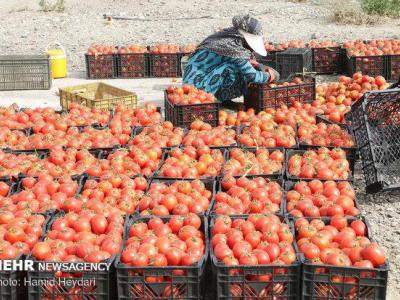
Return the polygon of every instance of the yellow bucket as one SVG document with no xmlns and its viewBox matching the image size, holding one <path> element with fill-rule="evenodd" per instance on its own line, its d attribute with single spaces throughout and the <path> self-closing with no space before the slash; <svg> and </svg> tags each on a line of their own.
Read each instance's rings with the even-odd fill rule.
<svg viewBox="0 0 400 300">
<path fill-rule="evenodd" d="M 46 49 L 46 51 L 49 56 L 51 66 L 52 74 L 52 78 L 54 79 L 59 78 L 63 78 L 67 76 L 67 63 L 65 51 L 62 45 L 58 43 L 55 43 L 56 48 L 53 48 L 49 49 L 50 44 Z"/>
</svg>

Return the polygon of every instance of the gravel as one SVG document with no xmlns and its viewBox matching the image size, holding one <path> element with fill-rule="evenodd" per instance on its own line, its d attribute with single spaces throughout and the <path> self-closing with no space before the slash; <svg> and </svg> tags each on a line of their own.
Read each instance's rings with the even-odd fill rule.
<svg viewBox="0 0 400 300">
<path fill-rule="evenodd" d="M 305 4 L 298 4 L 287 1 L 271 0 L 272 1 L 258 0 L 251 1 L 239 0 L 213 1 L 209 0 L 199 1 L 190 0 L 180 1 L 121 0 L 117 1 L 97 0 L 90 1 L 66 0 L 66 9 L 64 13 L 45 13 L 39 11 L 38 0 L 9 0 L 0 2 L 0 52 L 6 54 L 29 53 L 41 53 L 48 43 L 58 41 L 62 43 L 67 52 L 70 70 L 77 71 L 84 70 L 83 54 L 92 43 L 101 43 L 119 45 L 134 43 L 149 45 L 159 42 L 165 42 L 181 44 L 199 42 L 205 37 L 216 30 L 230 25 L 232 16 L 238 13 L 250 12 L 263 22 L 267 40 L 277 42 L 292 39 L 308 40 L 312 38 L 325 39 L 333 39 L 339 41 L 358 38 L 365 39 L 391 37 L 399 37 L 400 27 L 399 21 L 393 20 L 386 23 L 372 26 L 337 25 L 333 23 L 333 1 L 317 0 L 310 0 Z M 387 299 L 400 299 L 400 252 L 399 248 L 400 230 L 400 195 L 368 195 L 364 193 L 365 187 L 359 163 L 355 177 L 358 198 L 363 212 L 370 222 L 375 238 L 385 249 L 390 261 L 390 275 Z M 105 22 L 102 14 L 108 14 L 134 17 L 136 20 L 113 20 L 110 25 Z"/>
</svg>

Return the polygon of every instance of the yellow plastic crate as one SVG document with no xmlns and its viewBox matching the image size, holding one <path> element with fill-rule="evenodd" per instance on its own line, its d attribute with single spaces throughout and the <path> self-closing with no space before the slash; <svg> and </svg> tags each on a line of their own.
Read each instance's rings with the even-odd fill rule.
<svg viewBox="0 0 400 300">
<path fill-rule="evenodd" d="M 101 83 L 93 83 L 63 88 L 59 88 L 60 104 L 63 109 L 68 109 L 70 103 L 75 102 L 88 107 L 93 108 L 105 109 L 108 110 L 113 109 L 120 104 L 130 108 L 137 108 L 137 95 L 134 93 L 100 82 Z"/>
</svg>

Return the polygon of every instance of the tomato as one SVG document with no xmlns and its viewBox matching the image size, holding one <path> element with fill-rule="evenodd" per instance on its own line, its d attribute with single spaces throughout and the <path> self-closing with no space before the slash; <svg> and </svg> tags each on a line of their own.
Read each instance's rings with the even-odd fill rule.
<svg viewBox="0 0 400 300">
<path fill-rule="evenodd" d="M 169 265 L 171 265 L 175 266 L 180 264 L 182 257 L 182 252 L 181 250 L 177 248 L 171 247 L 167 253 L 165 255 L 167 259 Z"/>
<path fill-rule="evenodd" d="M 246 241 L 251 245 L 253 249 L 257 247 L 261 240 L 261 238 L 262 234 L 260 232 L 256 231 L 252 231 L 245 235 L 245 241 Z"/>
<path fill-rule="evenodd" d="M 339 230 L 340 230 L 346 227 L 347 225 L 347 219 L 345 217 L 338 215 L 334 215 L 331 219 L 330 224 Z"/>
<path fill-rule="evenodd" d="M 352 221 L 350 225 L 351 227 L 355 232 L 357 236 L 366 236 L 367 232 L 367 228 L 365 224 L 360 220 L 354 220 L 356 221 Z"/>
<path fill-rule="evenodd" d="M 32 254 L 36 259 L 40 260 L 44 260 L 48 257 L 49 257 L 51 253 L 51 249 L 48 243 L 46 242 L 39 242 L 35 244 L 32 250 Z"/>
<path fill-rule="evenodd" d="M 268 244 L 265 248 L 265 250 L 270 258 L 271 261 L 274 261 L 279 256 L 280 252 L 279 246 L 275 244 Z"/>
<path fill-rule="evenodd" d="M 3 260 L 9 260 L 14 259 L 18 256 L 19 252 L 18 248 L 13 245 L 5 245 L 7 246 L 3 246 L 0 253 L 0 259 Z"/>
<path fill-rule="evenodd" d="M 132 266 L 137 267 L 144 267 L 148 265 L 149 263 L 149 258 L 147 254 L 138 252 L 132 255 L 132 257 L 130 261 Z"/>
<path fill-rule="evenodd" d="M 107 220 L 104 216 L 100 215 L 94 215 L 96 216 L 92 217 L 90 221 L 91 227 L 92 232 L 96 234 L 100 234 L 105 233 L 108 224 Z"/>
<path fill-rule="evenodd" d="M 307 259 L 311 260 L 316 258 L 319 257 L 320 253 L 320 249 L 315 245 L 311 243 L 306 243 L 302 245 L 301 244 L 300 250 L 304 255 Z"/>
<path fill-rule="evenodd" d="M 351 265 L 351 261 L 350 260 L 347 256 L 343 254 L 331 253 L 332 254 L 328 254 L 325 261 L 326 264 L 338 266 L 349 266 Z"/>
<path fill-rule="evenodd" d="M 243 253 L 239 258 L 239 263 L 245 265 L 256 265 L 258 264 L 258 260 L 256 255 L 250 252 L 248 253 Z"/>
<path fill-rule="evenodd" d="M 374 266 L 375 267 L 377 267 L 385 263 L 386 259 L 383 249 L 373 242 L 364 248 L 361 252 L 361 256 L 365 259 L 370 261 Z"/>
<path fill-rule="evenodd" d="M 25 239 L 25 234 L 24 230 L 20 227 L 14 226 L 10 227 L 9 227 L 7 231 L 4 235 L 4 239 L 8 241 L 13 244 L 14 243 L 19 242 L 23 242 Z"/>
<path fill-rule="evenodd" d="M 214 253 L 217 258 L 217 259 L 222 260 L 227 257 L 229 256 L 233 256 L 233 252 L 226 244 L 222 243 L 218 243 L 214 248 Z"/>
<path fill-rule="evenodd" d="M 177 234 L 182 227 L 183 227 L 184 223 L 184 218 L 180 216 L 172 216 L 168 223 L 173 233 Z M 195 227 L 197 228 L 196 225 Z"/>
<path fill-rule="evenodd" d="M 200 229 L 201 225 L 201 220 L 199 216 L 193 213 L 189 213 L 184 219 L 184 225 L 190 225 L 197 229 Z"/>
<path fill-rule="evenodd" d="M 10 189 L 9 185 L 8 184 L 4 182 L 0 182 L 0 196 L 3 197 L 7 196 Z"/>
<path fill-rule="evenodd" d="M 262 265 L 264 264 L 268 264 L 272 261 L 271 260 L 267 252 L 263 250 L 259 249 L 254 249 L 253 252 L 254 255 L 256 256 L 258 264 Z"/>
</svg>

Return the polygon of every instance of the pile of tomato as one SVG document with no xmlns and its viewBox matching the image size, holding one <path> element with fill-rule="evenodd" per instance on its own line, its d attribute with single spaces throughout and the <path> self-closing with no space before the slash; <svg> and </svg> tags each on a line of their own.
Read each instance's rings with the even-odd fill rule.
<svg viewBox="0 0 400 300">
<path fill-rule="evenodd" d="M 237 148 L 233 148 L 229 150 L 229 157 L 223 168 L 223 174 L 226 175 L 238 176 L 255 175 L 271 175 L 278 172 L 278 173 L 283 170 L 284 162 L 284 153 L 280 150 L 269 150 L 265 148 L 256 149 L 252 150 L 248 150 Z"/>
<path fill-rule="evenodd" d="M 226 176 L 221 179 L 221 191 L 215 195 L 215 205 L 212 211 L 219 215 L 239 215 L 261 213 L 278 213 L 280 209 L 283 195 L 282 188 L 278 182 L 269 180 L 262 177 L 249 178 L 245 177 L 241 177 L 236 179 L 232 176 Z"/>
<path fill-rule="evenodd" d="M 212 227 L 211 246 L 215 257 L 225 265 L 229 266 L 248 265 L 288 265 L 293 264 L 296 260 L 296 254 L 293 245 L 294 237 L 289 225 L 282 221 L 278 216 L 271 214 L 262 215 L 253 214 L 246 217 L 233 219 L 226 215 L 217 216 Z M 258 275 L 249 275 L 253 281 L 258 281 L 267 282 L 272 280 L 272 274 L 260 274 Z M 240 274 L 240 269 L 231 268 L 230 275 L 236 275 Z M 285 274 L 286 270 L 282 268 L 281 273 Z"/>
<path fill-rule="evenodd" d="M 170 151 L 168 156 L 163 163 L 157 175 L 155 176 L 161 175 L 159 176 L 170 178 L 189 178 L 212 177 L 220 175 L 224 161 L 224 152 L 219 149 L 211 149 L 207 146 L 196 148 L 192 146 L 188 146 L 184 148 L 174 148 Z"/>
<path fill-rule="evenodd" d="M 349 111 L 352 104 L 353 103 L 361 98 L 365 92 L 372 90 L 385 90 L 389 85 L 383 76 L 379 76 L 373 77 L 359 73 L 355 73 L 352 77 L 342 76 L 339 77 L 339 82 L 327 83 L 321 84 L 316 87 L 316 100 L 311 104 L 316 107 L 317 107 L 323 111 L 322 114 L 326 116 L 331 121 L 337 123 L 344 123 L 344 114 Z"/>
<path fill-rule="evenodd" d="M 236 144 L 236 138 L 237 128 L 235 127 L 218 126 L 213 128 L 211 125 L 200 120 L 196 120 L 191 124 L 190 129 L 183 139 L 182 144 L 186 146 L 195 146 L 193 147 L 207 146 L 222 147 L 231 146 Z"/>
<path fill-rule="evenodd" d="M 159 216 L 178 215 L 186 215 L 190 213 L 201 214 L 207 213 L 210 208 L 212 199 L 214 195 L 214 190 L 213 181 L 208 181 L 212 184 L 207 186 L 204 182 L 197 179 L 192 181 L 184 180 L 179 180 L 171 182 L 157 181 L 151 183 L 148 188 L 145 195 L 141 197 L 138 204 L 138 208 L 141 215 L 155 215 Z"/>
<path fill-rule="evenodd" d="M 346 181 L 337 182 L 328 180 L 323 182 L 317 179 L 314 179 L 310 181 L 301 181 L 293 182 L 286 194 L 286 210 L 289 215 L 296 217 L 331 217 L 335 215 L 345 216 L 357 216 L 360 212 L 356 205 L 355 198 L 355 192 L 351 184 Z M 289 180 L 286 184 L 290 184 Z"/>
<path fill-rule="evenodd" d="M 184 105 L 193 104 L 197 104 L 212 103 L 216 100 L 214 95 L 198 89 L 192 86 L 185 84 L 181 87 L 177 87 L 172 85 L 168 87 L 167 92 L 167 97 L 170 102 L 174 104 L 180 104 Z"/>
<path fill-rule="evenodd" d="M 350 163 L 346 156 L 346 152 L 338 147 L 331 150 L 325 147 L 322 147 L 315 151 L 311 150 L 297 152 L 293 152 L 293 155 L 289 155 L 287 163 L 288 176 L 292 178 L 316 178 L 324 180 L 344 180 L 349 179 L 352 175 L 352 171 L 350 168 Z"/>
<path fill-rule="evenodd" d="M 290 125 L 278 124 L 271 119 L 267 120 L 257 120 L 257 122 L 251 122 L 249 126 L 243 129 L 241 134 L 238 139 L 240 144 L 246 147 L 261 147 L 274 148 L 278 147 L 291 148 L 297 146 L 296 136 L 296 132 Z"/>
<path fill-rule="evenodd" d="M 353 89 L 384 88 L 387 83 L 381 78 L 373 78 L 357 74 L 353 78 L 341 77 L 337 86 L 318 89 L 318 98 L 312 103 L 293 102 L 291 107 L 269 108 L 257 114 L 252 109 L 235 115 L 222 112 L 219 126 L 213 127 L 202 120 L 195 120 L 188 129 L 177 128 L 169 121 L 162 122 L 160 111 L 152 104 L 132 110 L 120 105 L 112 112 L 86 108 L 73 104 L 68 112 L 58 113 L 50 109 L 0 109 L 0 146 L 0 177 L 7 176 L 7 180 L 0 181 L 0 259 L 11 259 L 23 253 L 38 261 L 81 262 L 99 262 L 116 258 L 118 268 L 128 270 L 125 275 L 145 279 L 143 284 L 129 283 L 129 293 L 136 296 L 184 298 L 188 290 L 172 278 L 189 276 L 189 268 L 202 268 L 209 250 L 218 276 L 222 265 L 235 278 L 243 277 L 245 266 L 266 268 L 261 271 L 246 273 L 246 282 L 236 281 L 228 286 L 232 298 L 249 297 L 289 297 L 290 283 L 279 279 L 276 275 L 288 275 L 302 263 L 320 266 L 319 273 L 328 273 L 329 266 L 348 267 L 363 267 L 362 276 L 374 279 L 373 268 L 384 268 L 386 258 L 381 248 L 373 241 L 361 216 L 351 180 L 353 168 L 351 159 L 342 147 L 355 147 L 354 140 L 344 125 L 319 122 L 318 114 L 326 114 L 328 106 L 338 108 L 337 98 Z M 187 85 L 168 89 L 168 97 L 177 103 L 212 103 L 216 97 Z M 83 276 L 78 272 L 55 272 L 55 276 L 71 278 Z M 339 277 L 332 281 L 356 285 L 355 277 Z M 144 275 L 147 267 L 159 267 L 160 273 Z M 52 297 L 53 288 L 46 285 L 45 297 Z M 90 295 L 98 287 L 90 286 L 84 290 Z M 313 146 L 311 150 L 296 150 L 301 145 Z M 5 149 L 46 149 L 28 152 Z M 69 299 L 66 293 L 61 293 L 59 299 Z M 163 283 L 162 290 L 151 287 Z M 31 135 L 24 130 L 33 128 Z"/>
<path fill-rule="evenodd" d="M 302 218 L 297 219 L 295 223 L 297 241 L 300 251 L 304 254 L 305 258 L 316 264 L 323 264 L 339 266 L 352 266 L 366 268 L 371 268 L 378 267 L 384 264 L 386 259 L 382 248 L 368 238 L 369 235 L 368 228 L 362 220 L 351 220 L 339 215 L 334 215 L 329 221 L 325 222 L 316 218 L 310 222 L 306 219 Z M 346 278 L 340 278 L 342 281 Z M 325 272 L 321 269 L 320 272 Z"/>
<path fill-rule="evenodd" d="M 129 227 L 129 232 L 124 251 L 122 251 L 121 258 L 122 263 L 136 267 L 157 266 L 155 267 L 172 266 L 190 266 L 197 263 L 204 257 L 206 246 L 204 231 L 201 218 L 195 214 L 188 214 L 184 216 L 173 216 L 164 221 L 157 217 L 140 219 Z M 160 282 L 171 280 L 160 276 L 157 280 Z M 184 270 L 177 270 L 176 275 L 184 275 Z"/>
</svg>

